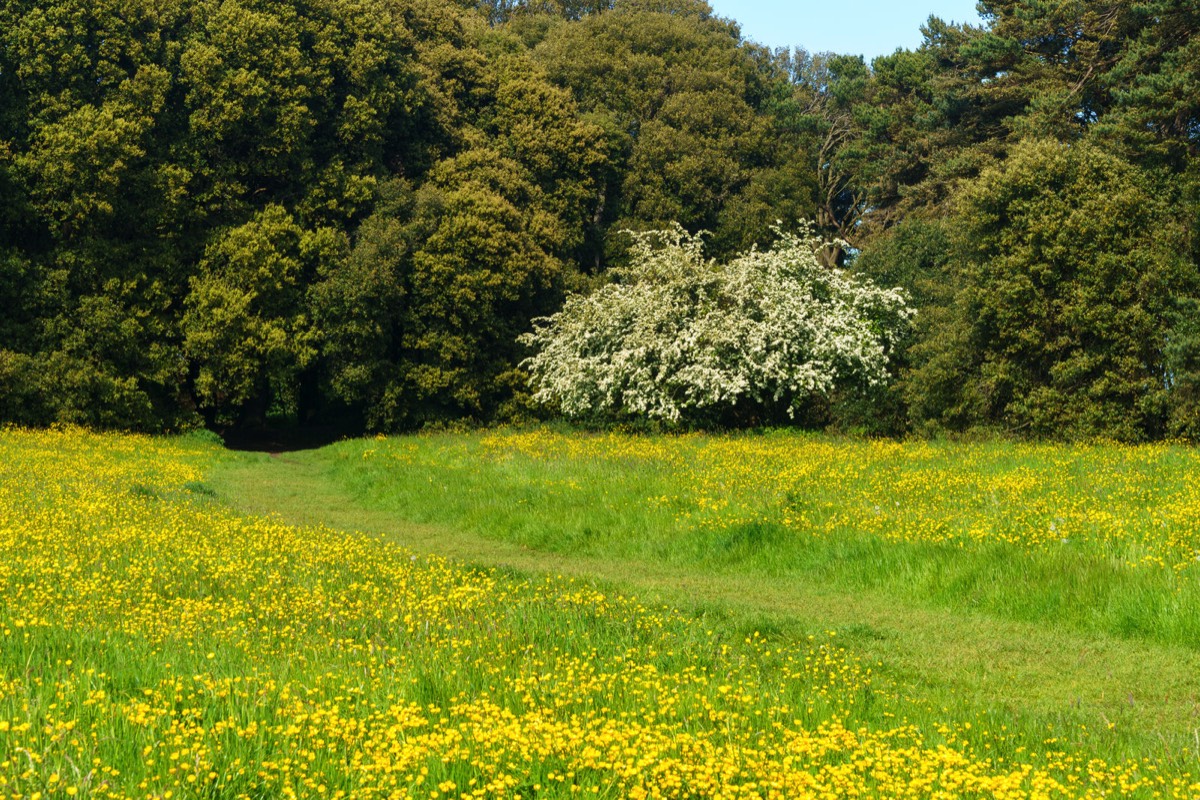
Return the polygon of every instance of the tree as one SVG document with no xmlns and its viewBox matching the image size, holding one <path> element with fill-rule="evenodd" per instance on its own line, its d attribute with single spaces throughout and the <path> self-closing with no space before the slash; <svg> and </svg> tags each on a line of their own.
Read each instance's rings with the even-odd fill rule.
<svg viewBox="0 0 1200 800">
<path fill-rule="evenodd" d="M 621 230 L 711 230 L 705 245 L 725 275 L 751 247 L 770 248 L 772 220 L 811 218 L 827 241 L 824 262 L 906 290 L 921 315 L 888 354 L 902 378 L 881 390 L 831 389 L 828 419 L 895 431 L 907 412 L 914 424 L 1133 437 L 1200 432 L 1200 327 L 1192 278 L 1200 243 L 1200 11 L 1178 0 L 982 0 L 982 27 L 928 19 L 921 47 L 875 59 L 772 51 L 748 41 L 703 0 L 7 0 L 0 4 L 0 298 L 0 420 L 165 429 L 209 421 L 254 423 L 273 410 L 294 418 L 393 429 L 460 417 L 495 420 L 529 400 L 517 337 L 558 308 L 567 290 L 604 285 L 607 267 L 641 257 Z M 702 414 L 781 420 L 791 401 L 765 390 L 727 407 L 714 399 Z"/>
<path fill-rule="evenodd" d="M 512 392 L 517 355 L 516 340 L 531 318 L 550 309 L 561 295 L 566 273 L 565 264 L 552 253 L 561 242 L 558 221 L 544 211 L 539 191 L 518 164 L 487 148 L 471 151 L 441 163 L 430 181 L 417 192 L 417 208 L 409 233 L 415 244 L 406 289 L 408 298 L 399 363 L 404 382 L 400 396 L 407 400 L 407 410 L 395 421 L 406 426 L 447 419 L 491 417 Z"/>
<path fill-rule="evenodd" d="M 413 190 L 404 181 L 392 180 L 381 185 L 374 213 L 357 228 L 352 248 L 344 258 L 321 263 L 314 283 L 309 287 L 307 299 L 320 358 L 320 394 L 324 405 L 355 411 L 370 429 L 395 429 L 405 420 L 409 404 L 398 362 L 405 320 L 409 317 L 407 291 L 410 241 L 403 221 L 412 217 Z"/>
<path fill-rule="evenodd" d="M 1200 151 L 1200 10 L 1193 4 L 1167 0 L 1145 0 L 1130 6 L 1124 15 L 1132 21 L 1126 25 L 1128 41 L 1104 77 L 1105 87 L 1112 97 L 1111 114 L 1098 121 L 1099 139 L 1107 144 L 1120 146 L 1127 158 L 1141 164 L 1164 166 L 1176 174 L 1188 173 Z"/>
<path fill-rule="evenodd" d="M 1200 292 L 1200 276 L 1189 256 L 1189 230 L 1176 214 L 1170 195 L 1146 173 L 1090 144 L 1036 140 L 1016 145 L 1005 164 L 988 170 L 962 190 L 951 225 L 962 287 L 938 346 L 924 350 L 909 380 L 914 385 L 956 387 L 954 400 L 915 405 L 945 422 L 1001 426 L 1009 431 L 1056 437 L 1106 436 L 1130 441 L 1162 435 L 1171 402 L 1171 380 L 1164 360 L 1176 305 Z"/>
<path fill-rule="evenodd" d="M 801 135 L 795 147 L 804 161 L 800 181 L 811 184 L 816 225 L 833 241 L 848 242 L 852 247 L 859 245 L 858 234 L 860 223 L 870 206 L 871 164 L 875 162 L 861 118 L 871 75 L 861 57 L 798 52 L 786 56 L 786 66 L 793 84 L 792 96 L 780 115 Z M 838 246 L 823 254 L 822 259 L 831 266 L 843 266 L 847 252 Z"/>
<path fill-rule="evenodd" d="M 572 92 L 582 113 L 607 133 L 609 160 L 606 183 L 592 208 L 595 222 L 604 231 L 660 228 L 675 221 L 691 231 L 711 230 L 715 253 L 726 254 L 765 236 L 773 219 L 812 211 L 807 185 L 783 178 L 777 171 L 786 154 L 780 152 L 781 130 L 775 127 L 768 106 L 778 85 L 787 81 L 769 60 L 741 42 L 736 25 L 713 15 L 710 6 L 698 0 L 622 0 L 605 12 L 554 28 L 534 50 L 534 57 L 544 65 L 551 80 Z M 609 257 L 618 256 L 623 239 L 607 238 Z"/>
<path fill-rule="evenodd" d="M 704 256 L 701 238 L 677 226 L 668 231 L 634 234 L 633 263 L 616 271 L 618 280 L 587 296 L 573 294 L 557 314 L 537 321 L 535 330 L 521 338 L 535 353 L 523 363 L 536 390 L 535 398 L 572 417 L 645 417 L 672 422 L 738 418 L 742 421 L 778 422 L 802 412 L 805 403 L 851 381 L 875 385 L 888 380 L 888 351 L 907 325 L 911 312 L 901 291 L 883 289 L 840 270 L 822 267 L 816 255 L 827 243 L 810 233 L 780 235 L 770 251 L 754 249 L 722 265 Z"/>
<path fill-rule="evenodd" d="M 308 234 L 333 228 L 346 235 L 370 212 L 375 183 L 392 172 L 428 170 L 429 151 L 447 147 L 446 121 L 454 121 L 458 83 L 431 65 L 438 49 L 466 51 L 461 10 L 449 4 L 332 0 L 309 3 L 191 0 L 100 2 L 15 0 L 0 5 L 0 288 L 18 307 L 0 323 L 0 352 L 8 353 L 4 393 L 22 397 L 22 422 L 61 420 L 158 429 L 193 422 L 197 400 L 224 415 L 245 407 L 244 386 L 270 384 L 217 367 L 218 354 L 201 346 L 205 324 L 216 339 L 230 335 L 200 321 L 201 309 L 255 290 L 212 260 L 229 233 L 279 211 Z M 259 293 L 249 306 L 273 305 L 271 318 L 302 318 L 304 290 L 269 300 Z M 270 405 L 276 398 L 255 398 L 253 404 Z"/>
<path fill-rule="evenodd" d="M 843 426 L 890 434 L 900 434 L 910 431 L 914 420 L 927 421 L 954 405 L 961 377 L 945 337 L 954 336 L 958 329 L 950 310 L 959 291 L 949 224 L 944 220 L 928 220 L 914 215 L 903 220 L 878 237 L 852 262 L 852 269 L 879 285 L 898 286 L 904 290 L 916 312 L 913 323 L 894 347 L 891 364 L 897 380 L 867 393 L 849 394 L 838 398 L 832 409 L 834 420 Z M 931 362 L 925 357 L 928 352 L 932 359 L 945 352 L 950 363 Z M 925 365 L 918 378 L 914 379 L 912 366 L 915 361 Z"/>
<path fill-rule="evenodd" d="M 298 377 L 316 356 L 315 331 L 303 305 L 304 289 L 326 264 L 340 258 L 343 240 L 334 229 L 303 230 L 282 206 L 269 206 L 251 221 L 230 230 L 211 245 L 191 286 L 182 323 L 185 350 L 195 370 L 195 392 L 202 408 L 209 409 L 215 423 L 262 422 L 272 404 L 291 406 L 285 410 L 295 412 L 299 394 Z"/>
</svg>

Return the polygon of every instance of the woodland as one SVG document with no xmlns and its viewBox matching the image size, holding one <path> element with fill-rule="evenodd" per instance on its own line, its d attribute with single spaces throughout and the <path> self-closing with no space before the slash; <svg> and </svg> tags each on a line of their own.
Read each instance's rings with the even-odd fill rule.
<svg viewBox="0 0 1200 800">
<path fill-rule="evenodd" d="M 865 312 L 862 330 L 886 331 L 866 370 L 817 369 L 734 403 L 695 404 L 662 424 L 730 427 L 791 425 L 889 435 L 989 432 L 1016 436 L 1134 441 L 1200 437 L 1200 6 L 1180 0 L 983 0 L 979 27 L 928 19 L 921 46 L 876 58 L 762 48 L 700 0 L 493 2 L 411 0 L 0 0 L 0 422 L 33 427 L 59 423 L 150 432 L 256 426 L 270 420 L 391 432 L 444 424 L 523 421 L 565 413 L 537 378 L 554 370 L 535 355 L 553 316 L 636 278 L 656 253 L 645 243 L 665 230 L 704 267 L 753 286 L 748 269 L 784 244 L 811 241 L 816 266 L 787 273 L 818 301 L 839 305 L 838 286 L 875 287 L 891 322 Z M 632 394 L 609 391 L 607 405 L 581 405 L 579 419 L 623 423 L 646 417 Z M 767 292 L 745 308 L 761 317 L 786 301 Z M 816 304 L 789 317 L 796 326 L 824 313 Z M 655 364 L 637 367 L 652 384 Z"/>
</svg>

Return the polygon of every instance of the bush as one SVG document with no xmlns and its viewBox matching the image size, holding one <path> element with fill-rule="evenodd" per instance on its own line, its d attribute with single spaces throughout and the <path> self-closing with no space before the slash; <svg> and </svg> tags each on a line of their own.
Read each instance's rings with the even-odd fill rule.
<svg viewBox="0 0 1200 800">
<path fill-rule="evenodd" d="M 630 266 L 615 270 L 617 280 L 588 296 L 572 295 L 558 314 L 535 321 L 535 329 L 520 340 L 536 352 L 522 364 L 531 376 L 536 398 L 570 417 L 644 417 L 672 422 L 691 422 L 731 418 L 741 423 L 768 423 L 803 414 L 806 403 L 844 385 L 876 386 L 888 380 L 889 352 L 913 314 L 901 289 L 881 289 L 866 279 L 820 265 L 816 253 L 827 244 L 806 228 L 796 235 L 775 231 L 780 238 L 768 252 L 754 249 L 722 265 L 704 257 L 702 239 L 677 226 L 669 231 L 635 234 Z"/>
</svg>

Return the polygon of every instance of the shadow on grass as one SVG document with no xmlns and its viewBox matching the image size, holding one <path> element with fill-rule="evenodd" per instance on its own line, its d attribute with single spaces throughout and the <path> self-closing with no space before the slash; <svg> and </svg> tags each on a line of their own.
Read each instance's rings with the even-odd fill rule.
<svg viewBox="0 0 1200 800">
<path fill-rule="evenodd" d="M 310 426 L 268 426 L 252 428 L 233 428 L 220 431 L 220 435 L 228 449 L 237 451 L 281 453 L 320 448 L 345 439 L 361 435 L 361 431 L 347 426 L 339 425 L 312 425 Z"/>
</svg>

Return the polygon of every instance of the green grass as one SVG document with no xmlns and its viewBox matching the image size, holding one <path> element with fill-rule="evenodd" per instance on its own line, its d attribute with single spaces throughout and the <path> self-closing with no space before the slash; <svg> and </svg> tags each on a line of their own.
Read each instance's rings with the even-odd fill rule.
<svg viewBox="0 0 1200 800">
<path fill-rule="evenodd" d="M 350 797 L 431 796 L 441 783 L 480 797 L 503 796 L 505 787 L 546 797 L 572 796 L 572 787 L 615 798 L 642 781 L 607 765 L 659 739 L 665 761 L 688 757 L 673 750 L 672 738 L 731 748 L 734 757 L 760 739 L 754 720 L 802 718 L 813 728 L 835 715 L 858 723 L 871 718 L 852 707 L 866 688 L 844 688 L 860 671 L 829 673 L 820 665 L 786 681 L 778 673 L 821 648 L 807 645 L 787 651 L 750 645 L 674 612 L 595 592 L 580 582 L 497 571 L 487 573 L 416 555 L 356 533 L 294 528 L 260 517 L 240 517 L 219 502 L 207 474 L 226 457 L 210 447 L 128 437 L 0 431 L 0 724 L 0 797 Z M 640 720 L 648 692 L 669 697 L 653 725 Z M 716 687 L 727 681 L 740 691 L 735 700 Z M 577 772 L 564 765 L 591 761 L 601 765 Z M 546 733 L 547 724 L 580 723 Z M 615 757 L 595 747 L 617 744 Z"/>
<path fill-rule="evenodd" d="M 0 432 L 0 756 L 0 796 L 57 798 L 488 797 L 762 796 L 867 796 L 1067 797 L 1113 795 L 1193 797 L 1200 788 L 1187 696 L 1200 666 L 1192 649 L 1131 637 L 1102 636 L 891 597 L 878 588 L 843 587 L 753 566 L 786 539 L 756 541 L 741 554 L 707 557 L 699 544 L 738 530 L 748 505 L 767 516 L 771 500 L 719 503 L 714 516 L 688 515 L 685 496 L 704 506 L 705 451 L 777 443 L 838 450 L 860 444 L 798 438 L 686 440 L 576 439 L 544 478 L 582 516 L 589 501 L 682 551 L 673 558 L 636 558 L 636 546 L 619 556 L 613 530 L 556 551 L 441 523 L 405 521 L 400 509 L 367 504 L 335 476 L 392 449 L 403 458 L 375 479 L 431 483 L 447 449 L 466 452 L 460 477 L 486 473 L 492 462 L 520 481 L 523 463 L 542 471 L 550 458 L 526 439 L 495 435 L 360 443 L 278 458 L 221 452 L 209 443 L 67 432 Z M 623 473 L 692 476 L 671 500 L 672 531 L 640 528 L 637 486 L 623 496 L 590 494 L 567 470 L 571 459 L 617 486 Z M 491 480 L 489 497 L 539 489 Z M 738 465 L 726 459 L 721 481 L 732 486 Z"/>
<path fill-rule="evenodd" d="M 519 434 L 485 447 L 487 437 L 462 435 L 344 443 L 315 452 L 287 455 L 275 467 L 303 466 L 336 489 L 353 508 L 393 514 L 406 521 L 441 525 L 481 537 L 566 556 L 616 558 L 712 573 L 725 572 L 807 582 L 843 590 L 874 590 L 908 602 L 1056 626 L 1191 648 L 1200 646 L 1200 568 L 1190 568 L 1200 552 L 1200 461 L 1189 448 L 1053 448 L 1005 444 L 920 446 L 921 454 L 892 449 L 874 465 L 897 485 L 918 486 L 919 493 L 899 491 L 882 498 L 876 474 L 825 480 L 819 475 L 788 483 L 785 465 L 765 464 L 762 481 L 746 485 L 741 474 L 720 488 L 731 512 L 706 513 L 694 482 L 697 471 L 746 466 L 726 445 L 752 443 L 754 438 L 653 440 L 649 457 L 603 453 L 612 443 L 600 437 L 588 454 L 522 453 Z M 765 438 L 772 456 L 817 446 L 833 452 L 831 461 L 861 459 L 868 444 L 775 434 Z M 907 507 L 876 527 L 901 534 L 895 541 L 857 527 L 881 503 Z M 1027 480 L 1041 478 L 1036 490 L 995 493 L 1008 479 Z M 939 526 L 938 538 L 906 535 L 928 522 Z M 949 475 L 966 489 L 942 492 L 936 481 Z M 1056 523 L 1071 533 L 1049 536 L 1031 527 Z M 1176 514 L 1166 532 L 1157 512 Z M 806 512 L 812 523 L 782 521 Z M 965 538 L 972 529 L 985 531 L 978 542 Z M 780 485 L 768 485 L 773 472 L 782 473 Z M 1027 517 L 1032 507 L 1044 509 L 1036 520 Z M 1137 565 L 1145 557 L 1170 563 Z"/>
<path fill-rule="evenodd" d="M 520 572 L 577 575 L 689 610 L 737 631 L 767 630 L 785 639 L 830 629 L 863 662 L 877 664 L 889 686 L 913 708 L 940 710 L 957 719 L 996 715 L 1029 736 L 1047 726 L 1108 757 L 1162 757 L 1188 764 L 1200 757 L 1200 585 L 1186 558 L 1200 528 L 1188 529 L 1200 476 L 1200 458 L 1190 448 L 1073 447 L 953 443 L 893 445 L 782 433 L 728 437 L 622 437 L 538 431 L 439 435 L 345 442 L 316 451 L 230 460 L 211 479 L 216 494 L 245 511 L 277 513 L 289 521 L 366 531 L 419 550 Z"/>
</svg>

